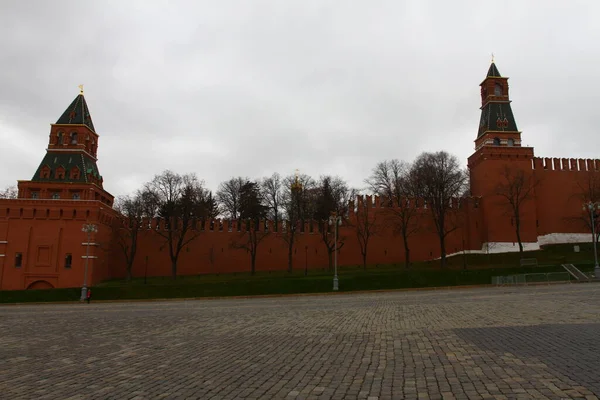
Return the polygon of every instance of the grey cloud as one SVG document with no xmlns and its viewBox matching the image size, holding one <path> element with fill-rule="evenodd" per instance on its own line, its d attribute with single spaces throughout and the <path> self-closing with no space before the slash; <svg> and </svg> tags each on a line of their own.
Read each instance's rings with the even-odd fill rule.
<svg viewBox="0 0 600 400">
<path fill-rule="evenodd" d="M 165 168 L 196 173 L 213 189 L 232 175 L 259 177 L 277 171 L 286 176 L 296 169 L 315 176 L 325 172 L 342 175 L 359 188 L 375 162 L 389 158 L 413 159 L 422 151 L 446 149 L 465 161 L 472 151 L 479 118 L 479 86 L 489 65 L 489 53 L 495 52 L 499 71 L 510 78 L 513 110 L 524 139 L 540 156 L 596 157 L 599 141 L 595 126 L 595 98 L 600 85 L 594 78 L 600 54 L 596 43 L 600 30 L 593 18 L 600 10 L 596 2 L 510 1 L 501 4 L 477 1 L 296 1 L 131 1 L 121 2 L 41 1 L 28 2 L 6 1 L 0 7 L 0 137 L 4 146 L 0 147 L 0 188 L 31 177 L 44 153 L 50 126 L 75 96 L 78 84 L 85 83 L 87 101 L 100 138 L 99 165 L 107 189 L 115 195 L 131 192 Z"/>
</svg>

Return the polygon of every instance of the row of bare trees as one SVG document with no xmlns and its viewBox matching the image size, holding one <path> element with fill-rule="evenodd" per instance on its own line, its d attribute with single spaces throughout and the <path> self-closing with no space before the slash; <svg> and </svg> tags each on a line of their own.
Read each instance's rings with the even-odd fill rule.
<svg viewBox="0 0 600 400">
<path fill-rule="evenodd" d="M 256 258 L 260 243 L 273 232 L 258 225 L 266 219 L 273 221 L 274 230 L 288 247 L 288 270 L 292 271 L 293 249 L 298 237 L 298 230 L 303 229 L 305 221 L 319 220 L 322 239 L 331 257 L 335 244 L 325 225 L 328 217 L 333 212 L 346 216 L 350 200 L 357 194 L 341 177 L 323 176 L 317 180 L 305 175 L 294 175 L 283 178 L 276 173 L 269 177 L 257 180 L 241 177 L 234 177 L 220 184 L 214 196 L 194 174 L 181 175 L 168 170 L 156 176 L 133 195 L 117 197 L 115 207 L 124 218 L 125 223 L 118 236 L 118 241 L 127 261 L 127 275 L 129 279 L 137 250 L 137 242 L 144 218 L 149 217 L 163 219 L 166 229 L 155 231 L 162 236 L 169 252 L 172 276 L 177 277 L 177 265 L 181 251 L 186 245 L 198 239 L 201 230 L 194 229 L 197 220 L 209 220 L 220 216 L 244 226 L 239 235 L 230 245 L 234 248 L 246 249 L 250 255 L 252 274 L 256 268 Z M 283 225 L 281 232 L 277 232 L 279 225 Z"/>
<path fill-rule="evenodd" d="M 305 174 L 296 174 L 283 177 L 277 173 L 265 178 L 255 180 L 245 177 L 233 177 L 220 184 L 214 196 L 194 174 L 180 175 L 168 170 L 156 176 L 134 195 L 116 198 L 115 207 L 127 221 L 119 237 L 119 243 L 125 255 L 129 278 L 135 258 L 139 231 L 143 217 L 157 217 L 164 220 L 167 229 L 156 231 L 162 236 L 169 251 L 173 277 L 177 277 L 177 263 L 182 249 L 191 242 L 198 239 L 199 231 L 192 228 L 196 220 L 223 217 L 244 226 L 239 235 L 230 245 L 234 248 L 246 249 L 250 255 L 251 273 L 256 270 L 256 259 L 261 242 L 269 235 L 276 233 L 287 248 L 289 273 L 293 270 L 293 256 L 299 233 L 308 221 L 316 221 L 321 240 L 328 253 L 329 267 L 332 267 L 336 243 L 328 223 L 331 214 L 341 216 L 345 224 L 353 223 L 365 267 L 367 263 L 369 240 L 383 229 L 391 228 L 401 237 L 406 256 L 406 266 L 410 265 L 409 237 L 417 231 L 416 210 L 411 199 L 420 198 L 424 200 L 432 214 L 440 245 L 443 266 L 446 262 L 445 242 L 447 235 L 458 227 L 455 221 L 450 222 L 452 213 L 451 204 L 452 199 L 465 194 L 467 187 L 467 173 L 460 166 L 456 158 L 445 152 L 423 153 L 411 164 L 397 160 L 387 160 L 377 164 L 366 182 L 370 191 L 380 196 L 389 208 L 389 214 L 381 217 L 370 211 L 367 204 L 357 204 L 355 210 L 356 218 L 351 221 L 347 218 L 351 202 L 359 192 L 338 176 L 324 175 L 316 179 Z M 258 225 L 265 219 L 273 221 L 273 232 Z M 337 249 L 343 248 L 348 238 L 338 235 Z"/>
<path fill-rule="evenodd" d="M 416 233 L 419 228 L 417 210 L 413 202 L 417 199 L 424 201 L 430 211 L 439 242 L 442 268 L 446 265 L 446 249 L 445 245 L 447 236 L 459 227 L 456 218 L 456 210 L 452 208 L 452 200 L 466 195 L 468 188 L 468 176 L 467 171 L 461 168 L 457 158 L 446 152 L 442 151 L 434 153 L 422 153 L 412 164 L 397 159 L 382 161 L 375 166 L 370 177 L 366 181 L 372 193 L 379 195 L 386 205 L 386 214 L 385 222 L 392 227 L 394 232 L 401 236 L 405 254 L 405 267 L 409 266 L 411 261 L 409 243 L 409 237 Z M 376 221 L 370 220 L 365 212 L 360 207 L 356 215 L 361 227 L 357 228 L 364 263 L 365 265 L 368 239 L 378 228 Z"/>
</svg>

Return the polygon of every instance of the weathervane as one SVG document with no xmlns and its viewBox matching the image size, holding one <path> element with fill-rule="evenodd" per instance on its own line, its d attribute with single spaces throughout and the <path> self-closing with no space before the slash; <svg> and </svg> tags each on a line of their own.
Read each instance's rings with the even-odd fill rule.
<svg viewBox="0 0 600 400">
<path fill-rule="evenodd" d="M 494 53 L 491 53 L 491 62 L 494 63 Z"/>
<path fill-rule="evenodd" d="M 83 88 L 83 84 L 79 84 L 81 85 L 78 85 L 78 87 L 80 90 L 80 94 L 82 94 L 82 96 L 84 92 Z"/>
</svg>

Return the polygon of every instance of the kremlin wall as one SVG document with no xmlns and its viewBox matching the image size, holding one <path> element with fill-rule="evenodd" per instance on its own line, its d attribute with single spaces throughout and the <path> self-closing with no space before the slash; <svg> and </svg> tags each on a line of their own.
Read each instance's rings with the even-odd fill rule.
<svg viewBox="0 0 600 400">
<path fill-rule="evenodd" d="M 126 277 L 126 260 L 116 238 L 124 222 L 112 207 L 114 197 L 103 189 L 103 181 L 97 166 L 98 138 L 84 96 L 81 92 L 51 128 L 47 152 L 31 180 L 18 182 L 18 199 L 0 199 L 0 290 L 81 287 L 84 279 L 84 265 L 88 262 L 88 286 L 103 280 Z M 525 250 L 534 250 L 546 244 L 590 242 L 591 234 L 583 219 L 582 204 L 593 197 L 588 188 L 600 181 L 600 160 L 543 158 L 535 157 L 533 147 L 521 147 L 521 134 L 514 119 L 508 92 L 508 78 L 502 76 L 493 62 L 481 86 L 481 119 L 473 154 L 468 160 L 470 175 L 470 195 L 453 201 L 451 222 L 455 228 L 446 238 L 447 254 L 518 251 L 514 219 L 497 188 L 505 179 L 506 171 L 522 171 L 524 177 L 535 184 L 528 199 L 521 205 L 520 232 Z M 197 222 L 192 234 L 196 237 L 183 249 L 178 262 L 178 275 L 248 272 L 251 264 L 249 252 L 234 245 L 245 240 L 245 228 L 235 221 L 211 220 Z M 339 229 L 340 240 L 344 243 L 339 252 L 339 266 L 362 265 L 362 257 L 357 234 L 357 211 L 366 209 L 370 219 L 377 222 L 379 227 L 368 244 L 368 264 L 403 264 L 405 257 L 402 239 L 386 222 L 390 211 L 377 196 L 358 196 L 346 221 Z M 149 219 L 143 222 L 138 239 L 138 249 L 132 272 L 134 277 L 171 275 L 171 263 L 166 242 L 156 231 L 165 229 L 164 221 Z M 293 269 L 322 269 L 329 267 L 329 256 L 317 223 L 313 221 L 300 226 L 293 252 Z M 439 242 L 430 213 L 423 201 L 414 201 L 411 205 L 417 208 L 415 223 L 419 228 L 409 239 L 411 261 L 435 260 L 440 257 Z M 281 235 L 285 228 L 266 221 L 262 226 L 264 239 L 258 245 L 256 271 L 286 270 L 288 266 L 288 247 Z M 81 228 L 86 223 L 97 224 L 98 230 L 89 237 Z"/>
</svg>

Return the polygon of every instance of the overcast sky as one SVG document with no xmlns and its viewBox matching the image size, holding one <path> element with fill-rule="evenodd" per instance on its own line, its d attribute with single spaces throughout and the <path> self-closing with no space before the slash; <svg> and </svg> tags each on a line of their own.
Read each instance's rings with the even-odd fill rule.
<svg viewBox="0 0 600 400">
<path fill-rule="evenodd" d="M 410 161 L 423 151 L 448 150 L 464 162 L 472 152 L 480 115 L 479 85 L 488 70 L 492 51 L 501 74 L 508 77 L 513 111 L 525 145 L 535 146 L 536 156 L 599 158 L 598 110 L 600 49 L 600 1 L 478 1 L 327 0 L 113 1 L 40 1 L 2 0 L 0 10 L 0 188 L 31 178 L 45 154 L 50 128 L 78 93 L 77 85 L 84 83 L 86 99 L 99 137 L 98 165 L 108 191 L 115 195 L 130 193 L 166 168 L 180 173 L 195 172 L 212 190 L 231 176 L 263 177 L 276 171 L 286 176 L 296 169 L 311 175 L 338 174 L 359 188 L 379 160 L 397 158 Z"/>
</svg>

